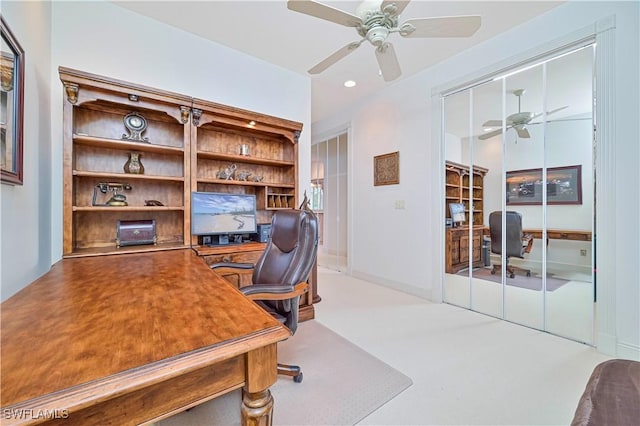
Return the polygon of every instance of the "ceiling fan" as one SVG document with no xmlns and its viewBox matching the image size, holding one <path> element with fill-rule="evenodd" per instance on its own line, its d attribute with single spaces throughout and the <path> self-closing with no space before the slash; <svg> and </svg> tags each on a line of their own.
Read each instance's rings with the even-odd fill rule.
<svg viewBox="0 0 640 426">
<path fill-rule="evenodd" d="M 525 89 L 517 89 L 512 92 L 518 99 L 518 112 L 510 115 L 506 119 L 506 130 L 514 128 L 520 138 L 530 138 L 530 134 L 527 128 L 527 125 L 532 124 L 540 124 L 538 123 L 531 123 L 532 120 L 543 115 L 543 112 L 537 113 L 521 111 L 521 96 L 525 93 Z M 490 120 L 482 124 L 482 128 L 493 127 L 500 127 L 500 128 L 481 135 L 477 138 L 481 140 L 486 140 L 502 133 L 503 120 Z M 547 116 L 567 108 L 569 106 L 564 106 L 547 112 Z"/>
<path fill-rule="evenodd" d="M 391 81 L 401 76 L 401 71 L 393 45 L 386 40 L 390 34 L 396 32 L 405 38 L 452 37 L 470 37 L 479 29 L 481 22 L 481 16 L 463 16 L 420 18 L 410 19 L 398 26 L 398 18 L 410 1 L 386 0 L 364 0 L 358 7 L 355 15 L 312 0 L 288 0 L 287 7 L 291 10 L 346 26 L 355 28 L 362 39 L 348 44 L 307 71 L 312 75 L 319 74 L 358 48 L 366 39 L 376 48 L 375 53 L 384 81 Z"/>
</svg>

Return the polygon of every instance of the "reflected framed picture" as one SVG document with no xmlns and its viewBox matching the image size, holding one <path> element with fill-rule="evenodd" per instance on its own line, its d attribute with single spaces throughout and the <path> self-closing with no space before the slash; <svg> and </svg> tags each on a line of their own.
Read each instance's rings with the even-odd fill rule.
<svg viewBox="0 0 640 426">
<path fill-rule="evenodd" d="M 563 205 L 582 204 L 582 196 L 581 165 L 547 168 L 547 175 L 546 196 L 548 205 Z M 543 196 L 542 187 L 543 183 L 542 174 L 542 168 L 511 171 L 506 172 L 506 205 L 541 205 Z"/>
<path fill-rule="evenodd" d="M 399 151 L 381 155 L 374 157 L 374 186 L 399 184 Z"/>
<path fill-rule="evenodd" d="M 13 184 L 22 185 L 23 181 L 23 120 L 24 98 L 24 52 L 20 45 L 9 28 L 3 17 L 0 16 L 1 43 L 0 48 L 0 133 L 0 150 L 1 176 L 2 182 Z"/>
</svg>

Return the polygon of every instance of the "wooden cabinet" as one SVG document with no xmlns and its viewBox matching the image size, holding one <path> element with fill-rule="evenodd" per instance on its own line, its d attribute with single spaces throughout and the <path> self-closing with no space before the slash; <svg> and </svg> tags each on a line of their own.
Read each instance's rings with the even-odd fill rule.
<svg viewBox="0 0 640 426">
<path fill-rule="evenodd" d="M 445 165 L 445 218 L 451 218 L 449 203 L 463 203 L 465 207 L 465 222 L 463 226 L 456 228 L 447 228 L 445 240 L 445 272 L 450 273 L 456 273 L 469 266 L 469 256 L 472 256 L 473 266 L 478 267 L 482 266 L 482 246 L 484 218 L 484 177 L 489 170 L 479 166 L 473 166 L 473 170 L 464 165 L 448 161 Z M 473 226 L 471 245 L 469 241 L 469 226 Z M 474 219 L 470 222 L 471 214 Z"/>
<path fill-rule="evenodd" d="M 297 207 L 298 151 L 297 141 L 303 127 L 300 123 L 103 77 L 61 67 L 59 71 L 66 95 L 64 105 L 64 256 L 75 256 L 177 248 L 198 244 L 197 237 L 190 235 L 190 199 L 192 191 L 252 194 L 256 196 L 259 223 L 269 223 L 274 210 Z M 157 245 L 116 248 L 116 228 L 118 220 L 156 220 Z M 132 155 L 139 158 L 144 173 L 126 173 L 125 166 Z M 137 121 L 146 121 L 146 129 L 137 131 L 127 128 L 125 120 L 133 115 Z M 221 178 L 219 171 L 232 167 L 230 179 Z"/>
<path fill-rule="evenodd" d="M 63 209 L 64 231 L 63 255 L 67 257 L 177 248 L 183 248 L 189 244 L 190 230 L 189 190 L 189 119 L 191 101 L 188 97 L 113 80 L 61 67 L 59 71 L 65 92 L 63 130 L 64 134 L 63 195 Z M 116 248 L 116 232 L 118 220 L 156 220 L 157 244 Z M 137 154 L 145 171 L 139 174 L 125 173 L 125 167 L 131 153 Z M 136 117 L 134 124 L 143 124 L 146 119 L 146 130 L 139 132 L 125 128 L 124 119 L 130 115 Z M 162 205 L 147 206 L 146 200 L 159 200 Z"/>
<path fill-rule="evenodd" d="M 458 163 L 447 161 L 445 167 L 445 217 L 450 219 L 449 203 L 463 203 L 465 206 L 465 224 L 469 225 L 470 213 L 473 212 L 473 221 L 472 225 L 483 225 L 484 221 L 484 213 L 483 209 L 484 197 L 484 177 L 489 170 L 479 166 L 473 166 L 473 177 L 469 167 Z"/>
<path fill-rule="evenodd" d="M 251 194 L 256 195 L 258 223 L 269 223 L 275 210 L 298 207 L 298 139 L 302 130 L 301 123 L 66 68 L 60 66 L 59 73 L 65 92 L 63 115 L 64 150 L 63 159 L 63 212 L 64 228 L 63 257 L 105 255 L 193 247 L 209 264 L 219 261 L 254 263 L 264 249 L 264 244 L 254 243 L 217 248 L 198 247 L 198 237 L 191 235 L 191 191 Z M 118 221 L 155 221 L 156 244 L 116 246 Z M 308 300 L 301 307 L 301 319 L 313 318 L 313 301 L 318 302 L 315 267 L 311 276 Z M 250 284 L 250 275 L 221 271 L 230 281 L 239 286 Z M 228 179 L 219 172 L 227 167 L 233 172 Z M 137 157 L 138 163 L 129 161 Z"/>
<path fill-rule="evenodd" d="M 264 115 L 202 100 L 195 99 L 193 106 L 193 123 L 191 136 L 193 147 L 191 154 L 192 174 L 191 186 L 193 191 L 241 193 L 256 195 L 258 223 L 269 223 L 274 210 L 297 207 L 297 188 L 298 172 L 297 168 L 298 148 L 297 142 L 302 129 L 301 123 Z M 220 171 L 228 168 L 233 172 L 231 179 L 221 179 Z"/>
<path fill-rule="evenodd" d="M 473 267 L 481 267 L 483 263 L 482 254 L 482 244 L 484 227 L 480 226 L 473 227 L 471 245 L 469 241 L 469 226 L 464 226 L 456 228 L 450 228 L 446 229 L 446 256 L 445 272 L 455 274 L 461 270 L 469 267 L 469 256 L 472 256 Z"/>
</svg>

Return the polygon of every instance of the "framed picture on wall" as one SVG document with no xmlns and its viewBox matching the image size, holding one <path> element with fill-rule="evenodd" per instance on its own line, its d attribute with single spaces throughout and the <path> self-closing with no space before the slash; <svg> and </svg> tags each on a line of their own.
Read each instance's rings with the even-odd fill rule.
<svg viewBox="0 0 640 426">
<path fill-rule="evenodd" d="M 582 204 L 581 169 L 580 165 L 571 166 L 547 168 L 547 182 L 546 193 L 548 205 L 563 205 Z M 542 191 L 543 180 L 542 177 L 542 168 L 532 169 L 509 171 L 506 174 L 506 205 L 541 205 L 543 196 Z"/>
<path fill-rule="evenodd" d="M 392 153 L 380 155 L 374 157 L 374 186 L 397 184 L 399 184 L 399 151 L 397 151 Z"/>
<path fill-rule="evenodd" d="M 4 18 L 0 16 L 0 31 L 1 35 L 0 60 L 0 145 L 1 180 L 6 183 L 23 185 L 23 135 L 24 91 L 24 51 L 9 28 Z"/>
</svg>

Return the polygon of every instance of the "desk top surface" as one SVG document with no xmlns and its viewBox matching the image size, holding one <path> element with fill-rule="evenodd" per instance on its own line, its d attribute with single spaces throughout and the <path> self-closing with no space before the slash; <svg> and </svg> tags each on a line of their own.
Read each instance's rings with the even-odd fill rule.
<svg viewBox="0 0 640 426">
<path fill-rule="evenodd" d="M 135 381 L 153 380 L 148 374 L 175 374 L 176 366 L 182 358 L 191 360 L 179 368 L 198 368 L 286 338 L 290 334 L 284 327 L 215 273 L 190 250 L 64 259 L 53 266 L 49 272 L 1 304 L 1 403 L 3 407 L 72 387 L 77 388 L 93 382 L 97 389 L 105 378 L 135 387 Z"/>
</svg>

